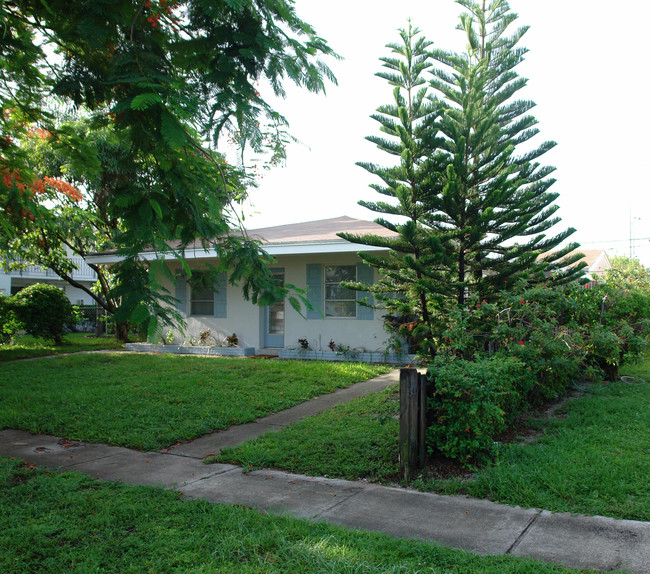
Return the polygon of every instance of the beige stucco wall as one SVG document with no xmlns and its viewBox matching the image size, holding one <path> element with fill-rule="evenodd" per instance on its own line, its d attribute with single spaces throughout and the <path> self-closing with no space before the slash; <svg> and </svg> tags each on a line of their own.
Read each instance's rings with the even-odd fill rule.
<svg viewBox="0 0 650 574">
<path fill-rule="evenodd" d="M 330 318 L 307 320 L 287 305 L 287 317 L 285 329 L 285 348 L 299 347 L 298 339 L 307 339 L 312 349 L 317 350 L 326 349 L 331 339 L 337 344 L 352 348 L 363 348 L 369 351 L 379 351 L 386 348 L 388 336 L 383 326 L 383 312 L 375 310 L 373 320 L 359 320 L 355 318 Z M 313 255 L 308 257 L 300 256 L 287 256 L 278 259 L 278 266 L 285 266 L 285 281 L 301 288 L 306 288 L 306 264 L 311 263 L 317 263 L 325 266 L 334 265 L 352 265 L 361 261 L 353 252 L 344 254 L 331 254 Z"/>
<path fill-rule="evenodd" d="M 382 351 L 387 347 L 389 336 L 384 330 L 382 312 L 374 311 L 374 320 L 361 320 L 354 318 L 329 318 L 308 320 L 295 311 L 287 302 L 285 306 L 285 325 L 284 348 L 299 348 L 298 339 L 307 339 L 314 350 L 326 349 L 331 339 L 338 345 L 372 351 Z M 236 333 L 242 346 L 249 346 L 258 349 L 263 348 L 263 316 L 264 310 L 243 299 L 240 288 L 228 284 L 227 289 L 227 318 L 185 316 L 187 326 L 184 337 L 197 337 L 200 332 L 207 329 L 223 338 Z M 344 254 L 298 255 L 277 256 L 277 262 L 270 267 L 285 269 L 285 282 L 306 289 L 306 265 L 316 263 L 325 265 L 352 265 L 361 261 L 353 252 Z M 182 343 L 181 337 L 177 336 L 176 343 Z M 174 287 L 169 285 L 170 292 L 174 294 Z M 201 268 L 198 264 L 191 267 Z"/>
</svg>

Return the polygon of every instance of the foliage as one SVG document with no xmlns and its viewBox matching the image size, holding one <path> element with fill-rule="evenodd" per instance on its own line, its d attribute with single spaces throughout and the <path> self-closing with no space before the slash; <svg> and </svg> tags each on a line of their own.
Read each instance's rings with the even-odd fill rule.
<svg viewBox="0 0 650 574">
<path fill-rule="evenodd" d="M 424 565 L 437 572 L 448 574 L 454 571 L 488 574 L 568 574 L 571 570 L 536 561 L 509 556 L 482 556 L 425 542 L 392 538 L 386 535 L 348 529 L 319 521 L 310 521 L 275 515 L 244 507 L 183 499 L 181 493 L 159 488 L 98 481 L 87 475 L 72 472 L 58 473 L 27 465 L 18 459 L 0 458 L 0 521 L 3 525 L 0 535 L 0 570 L 8 574 L 22 572 L 59 573 L 63 564 L 74 564 L 74 570 L 86 572 L 111 571 L 129 574 L 141 572 L 218 572 L 224 574 L 263 572 L 319 574 L 323 572 L 390 574 L 422 571 Z"/>
<path fill-rule="evenodd" d="M 36 264 L 51 269 L 64 280 L 92 297 L 97 305 L 112 314 L 120 303 L 119 298 L 112 297 L 111 292 L 115 279 L 110 268 L 90 263 L 90 268 L 99 276 L 94 286 L 78 280 L 79 263 L 91 253 L 114 247 L 113 239 L 120 227 L 119 219 L 111 215 L 108 203 L 117 182 L 135 177 L 136 169 L 130 160 L 126 142 L 119 139 L 119 134 L 109 126 L 94 126 L 83 116 L 68 118 L 68 114 L 57 122 L 55 130 L 73 133 L 91 147 L 99 164 L 99 173 L 95 173 L 95 166 L 79 165 L 70 154 L 70 150 L 60 145 L 57 133 L 42 129 L 29 129 L 19 145 L 28 155 L 26 163 L 35 174 L 41 175 L 44 185 L 31 197 L 35 215 L 23 223 L 22 233 L 5 238 L 3 247 L 12 257 L 7 263 L 12 268 L 19 268 L 27 264 Z M 127 327 L 118 324 L 118 336 L 127 340 Z"/>
<path fill-rule="evenodd" d="M 650 292 L 650 270 L 646 269 L 638 260 L 622 256 L 614 256 L 611 261 L 613 267 L 605 271 L 605 280 L 608 285 L 617 287 L 623 289 L 629 289 L 640 290 L 646 292 Z"/>
<path fill-rule="evenodd" d="M 23 289 L 13 297 L 14 301 L 13 308 L 23 327 L 27 333 L 36 337 L 53 340 L 55 344 L 62 344 L 62 338 L 67 326 L 74 322 L 73 308 L 68 298 L 63 290 L 53 285 L 36 283 Z"/>
<path fill-rule="evenodd" d="M 648 296 L 637 290 L 623 290 L 601 283 L 587 290 L 576 283 L 556 287 L 519 282 L 511 291 L 503 291 L 496 302 L 489 303 L 472 298 L 467 305 L 454 307 L 450 313 L 449 327 L 439 342 L 439 348 L 471 360 L 481 354 L 495 352 L 511 354 L 524 360 L 534 371 L 539 398 L 550 398 L 562 393 L 571 379 L 597 377 L 599 368 L 616 379 L 615 371 L 621 364 L 640 355 L 646 347 L 650 333 L 650 310 Z"/>
<path fill-rule="evenodd" d="M 322 56 L 336 56 L 310 25 L 300 19 L 289 0 L 253 0 L 206 2 L 199 0 L 147 2 L 124 0 L 75 3 L 54 0 L 1 3 L 0 16 L 3 32 L 0 42 L 0 118 L 3 136 L 0 142 L 0 227 L 8 240 L 42 229 L 56 232 L 56 240 L 47 236 L 52 254 L 72 237 L 65 229 L 71 219 L 85 216 L 82 210 L 72 210 L 61 220 L 36 197 L 45 177 L 60 179 L 51 171 L 65 167 L 64 185 L 82 179 L 92 204 L 84 213 L 97 217 L 103 235 L 125 260 L 115 268 L 115 280 L 107 297 L 119 302 L 117 323 L 133 320 L 154 334 L 169 317 L 157 318 L 162 308 L 154 299 L 162 282 L 164 256 L 180 258 L 189 275 L 183 250 L 197 239 L 207 245 L 217 241 L 225 256 L 244 261 L 237 272 L 246 294 L 256 301 L 279 291 L 260 261 L 265 258 L 258 243 L 237 232 L 237 205 L 252 182 L 247 173 L 225 158 L 228 136 L 243 150 L 246 146 L 270 158 L 271 165 L 282 159 L 287 123 L 259 92 L 266 86 L 277 96 L 284 97 L 286 81 L 316 92 L 324 91 L 326 81 L 335 81 Z M 28 151 L 20 146 L 32 128 L 49 134 L 48 166 L 33 166 Z M 80 111 L 84 128 L 60 121 L 70 108 Z M 146 266 L 137 255 L 150 248 L 157 264 Z M 129 285 L 139 291 L 111 290 L 128 282 L 133 271 L 139 279 Z M 103 130 L 104 140 L 83 135 Z"/>
<path fill-rule="evenodd" d="M 382 59 L 387 70 L 378 74 L 393 86 L 394 105 L 379 107 L 376 119 L 384 136 L 366 138 L 393 157 L 398 164 L 387 168 L 367 163 L 359 164 L 382 181 L 370 187 L 394 201 L 361 204 L 383 215 L 407 217 L 401 225 L 380 217 L 377 222 L 397 234 L 393 237 L 341 235 L 352 242 L 391 249 L 387 257 L 364 252 L 359 256 L 381 271 L 383 279 L 378 286 L 351 284 L 347 286 L 374 293 L 379 307 L 387 309 L 390 320 L 407 340 L 421 346 L 420 353 L 432 358 L 436 353 L 436 340 L 447 325 L 447 316 L 452 305 L 464 306 L 468 296 L 493 303 L 503 289 L 508 290 L 520 279 L 541 281 L 548 277 L 552 284 L 561 284 L 578 277 L 584 264 L 573 265 L 581 256 L 569 254 L 577 245 L 558 246 L 576 230 L 570 228 L 553 236 L 546 235 L 560 220 L 555 216 L 557 193 L 550 192 L 554 168 L 541 166 L 537 160 L 556 145 L 548 141 L 531 148 L 532 139 L 538 132 L 535 118 L 529 113 L 534 104 L 530 101 L 514 99 L 527 82 L 514 71 L 527 51 L 518 45 L 528 27 L 512 28 L 516 18 L 504 0 L 482 4 L 469 0 L 458 0 L 464 9 L 459 27 L 467 35 L 468 47 L 464 55 L 433 48 L 412 29 L 400 32 L 403 43 L 387 45 L 396 56 Z"/>
<path fill-rule="evenodd" d="M 237 347 L 239 343 L 239 339 L 235 332 L 231 335 L 225 338 L 226 346 L 229 347 Z"/>
<path fill-rule="evenodd" d="M 204 357 L 101 354 L 59 357 L 2 365 L 2 381 L 0 385 L 0 426 L 80 440 L 124 446 L 145 450 L 156 450 L 237 424 L 244 423 L 389 371 L 390 367 L 344 363 L 284 361 L 267 361 L 218 357 Z"/>
<path fill-rule="evenodd" d="M 557 247 L 576 230 L 570 228 L 550 238 L 546 233 L 560 221 L 555 215 L 557 194 L 549 191 L 555 180 L 550 177 L 555 168 L 542 166 L 536 161 L 556 144 L 548 141 L 532 147 L 532 139 L 538 134 L 537 121 L 529 112 L 535 104 L 531 101 L 513 99 L 528 82 L 514 70 L 523 60 L 527 50 L 518 45 L 529 26 L 511 28 L 517 18 L 505 0 L 482 4 L 471 0 L 460 0 L 459 4 L 465 8 L 459 27 L 467 36 L 467 51 L 463 55 L 439 49 L 433 49 L 432 57 L 442 68 L 433 69 L 432 89 L 442 97 L 441 133 L 444 139 L 441 149 L 448 157 L 441 184 L 443 191 L 433 199 L 431 218 L 435 229 L 453 229 L 455 265 L 452 279 L 458 305 L 463 303 L 467 293 L 477 293 L 480 298 L 488 298 L 522 277 L 540 277 L 543 269 L 557 283 L 579 277 L 584 265 L 568 266 L 580 256 L 565 257 L 577 244 Z"/>
<path fill-rule="evenodd" d="M 427 444 L 430 452 L 439 452 L 449 458 L 457 459 L 464 463 L 483 461 L 491 451 L 494 444 L 494 437 L 505 429 L 526 406 L 525 397 L 534 383 L 532 375 L 522 360 L 512 357 L 496 355 L 471 361 L 439 355 L 429 371 L 433 394 L 429 406 L 433 421 L 427 430 Z"/>
<path fill-rule="evenodd" d="M 612 381 L 620 379 L 620 367 L 639 357 L 647 348 L 650 335 L 650 297 L 637 290 L 624 290 L 604 283 L 587 289 L 575 284 L 559 286 L 531 285 L 519 281 L 512 291 L 503 291 L 494 304 L 470 298 L 466 305 L 452 308 L 449 318 L 449 326 L 438 343 L 439 353 L 429 371 L 436 382 L 443 364 L 442 372 L 446 377 L 448 357 L 453 357 L 450 383 L 445 378 L 445 385 L 452 391 L 437 396 L 434 408 L 450 414 L 443 419 L 439 419 L 429 431 L 430 444 L 452 458 L 468 461 L 486 451 L 490 441 L 503 429 L 503 424 L 519 413 L 523 406 L 534 405 L 562 396 L 570 385 L 578 381 L 605 379 Z M 525 367 L 519 385 L 508 391 L 514 393 L 513 404 L 497 403 L 484 386 L 491 362 L 507 365 L 513 359 Z M 480 416 L 481 424 L 479 430 L 474 430 L 477 405 L 485 403 L 494 407 Z"/>
<path fill-rule="evenodd" d="M 16 333 L 21 327 L 20 323 L 16 316 L 12 299 L 6 297 L 0 292 L 0 345 L 5 345 L 13 342 Z"/>
</svg>

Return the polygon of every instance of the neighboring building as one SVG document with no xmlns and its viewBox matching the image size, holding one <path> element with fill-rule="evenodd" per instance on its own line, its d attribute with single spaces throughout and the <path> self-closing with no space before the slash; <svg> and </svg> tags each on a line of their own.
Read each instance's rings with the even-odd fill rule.
<svg viewBox="0 0 650 574">
<path fill-rule="evenodd" d="M 374 351 L 384 351 L 390 338 L 385 330 L 382 313 L 357 304 L 356 299 L 365 298 L 364 294 L 342 288 L 339 282 L 348 280 L 372 283 L 378 279 L 377 271 L 362 262 L 356 251 L 373 251 L 379 248 L 356 245 L 337 237 L 338 232 L 395 236 L 393 232 L 375 223 L 344 217 L 332 219 L 249 230 L 248 235 L 261 241 L 264 248 L 276 261 L 271 267 L 273 273 L 285 283 L 307 290 L 308 296 L 318 310 L 307 311 L 304 317 L 284 301 L 268 307 L 259 307 L 245 300 L 239 287 L 228 284 L 224 273 L 216 286 L 192 286 L 182 274 L 180 264 L 170 255 L 169 266 L 176 276 L 176 284 L 166 286 L 179 301 L 178 309 L 187 322 L 186 336 L 196 337 L 207 329 L 222 338 L 236 333 L 241 346 L 254 347 L 262 352 L 266 349 L 297 348 L 299 339 L 307 339 L 314 350 L 326 349 L 329 343 Z M 185 251 L 186 259 L 194 272 L 217 260 L 217 253 L 212 249 L 207 251 L 198 245 Z M 86 258 L 90 262 L 110 264 L 120 260 L 115 254 L 97 254 Z M 155 256 L 143 252 L 144 258 Z"/>
<path fill-rule="evenodd" d="M 584 271 L 591 279 L 596 280 L 604 276 L 607 270 L 612 268 L 611 262 L 607 254 L 604 250 L 592 249 L 594 250 L 587 250 L 581 249 L 579 250 L 585 257 L 580 261 L 584 261 L 588 264 Z"/>
<path fill-rule="evenodd" d="M 37 283 L 53 284 L 64 290 L 71 302 L 76 305 L 94 305 L 95 301 L 87 293 L 80 289 L 72 286 L 49 269 L 36 265 L 30 265 L 17 270 L 7 270 L 0 262 L 0 292 L 6 296 L 13 295 L 27 286 Z M 73 272 L 72 277 L 81 284 L 90 288 L 97 280 L 96 274 L 81 257 L 71 256 L 72 261 L 77 265 L 77 270 Z"/>
<path fill-rule="evenodd" d="M 581 253 L 585 256 L 576 263 L 580 263 L 585 262 L 587 266 L 583 269 L 584 277 L 590 281 L 586 286 L 591 286 L 603 278 L 607 270 L 612 268 L 611 262 L 605 250 L 595 249 L 587 250 L 583 249 L 579 249 L 570 253 L 567 257 L 574 255 L 576 253 Z"/>
</svg>

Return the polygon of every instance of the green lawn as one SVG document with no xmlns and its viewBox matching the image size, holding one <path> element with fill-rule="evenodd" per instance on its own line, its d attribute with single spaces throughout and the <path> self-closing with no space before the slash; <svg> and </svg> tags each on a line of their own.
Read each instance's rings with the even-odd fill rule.
<svg viewBox="0 0 650 574">
<path fill-rule="evenodd" d="M 641 378 L 632 383 L 623 382 L 593 385 L 582 398 L 567 402 L 556 419 L 533 421 L 544 432 L 535 442 L 525 445 L 504 445 L 499 460 L 478 471 L 472 481 L 421 479 L 413 485 L 424 490 L 450 494 L 467 494 L 513 505 L 648 521 L 650 517 L 650 385 L 650 359 L 624 371 Z M 396 478 L 398 471 L 398 405 L 396 389 L 389 389 L 382 395 L 362 398 L 286 428 L 224 451 L 211 461 L 232 462 L 250 468 L 279 468 L 310 475 L 319 474 L 351 479 L 366 478 L 382 481 Z"/>
<path fill-rule="evenodd" d="M 146 450 L 157 450 L 213 431 L 249 421 L 389 371 L 387 366 L 351 363 L 310 362 L 166 355 L 99 354 L 63 356 L 0 365 L 0 426 L 93 442 L 100 442 Z"/>
<path fill-rule="evenodd" d="M 542 508 L 558 512 L 569 512 L 650 521 L 650 383 L 617 383 L 593 386 L 591 393 L 566 405 L 560 414 L 565 418 L 553 419 L 545 425 L 543 435 L 530 445 L 513 444 L 505 446 L 502 455 L 495 463 L 480 471 L 472 482 L 449 481 L 445 483 L 423 482 L 421 486 L 426 489 L 453 494 L 462 493 L 515 505 Z"/>
<path fill-rule="evenodd" d="M 64 336 L 64 341 L 62 345 L 56 345 L 52 341 L 34 337 L 30 335 L 18 335 L 14 344 L 6 345 L 0 345 L 0 362 L 51 355 L 84 351 L 89 351 L 105 349 L 114 350 L 124 349 L 124 344 L 111 337 L 96 337 L 83 333 L 69 333 Z"/>
<path fill-rule="evenodd" d="M 199 501 L 183 501 L 178 493 L 152 487 L 139 487 L 99 481 L 78 473 L 54 473 L 24 465 L 20 461 L 0 457 L 0 570 L 3 574 L 117 572 L 122 574 L 161 573 L 285 573 L 388 574 L 393 573 L 534 574 L 567 573 L 575 571 L 533 561 L 511 557 L 485 557 L 417 541 L 393 539 L 385 535 L 354 531 L 326 524 L 264 514 L 254 510 Z"/>
<path fill-rule="evenodd" d="M 235 447 L 223 449 L 218 456 L 207 458 L 204 462 L 226 462 L 240 465 L 246 468 L 280 468 L 293 472 L 349 479 L 366 479 L 384 481 L 398 478 L 399 391 L 395 386 L 380 393 L 368 396 L 335 407 L 318 415 L 303 420 L 277 432 L 269 433 Z"/>
</svg>

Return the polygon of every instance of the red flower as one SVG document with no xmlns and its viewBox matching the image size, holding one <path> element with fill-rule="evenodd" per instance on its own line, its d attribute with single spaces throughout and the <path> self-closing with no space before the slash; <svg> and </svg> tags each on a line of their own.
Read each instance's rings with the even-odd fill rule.
<svg viewBox="0 0 650 574">
<path fill-rule="evenodd" d="M 523 345 L 525 344 L 523 340 L 520 340 L 518 343 L 519 345 Z"/>
<path fill-rule="evenodd" d="M 524 299 L 520 299 L 520 303 L 523 305 L 525 302 L 525 300 Z"/>
</svg>

